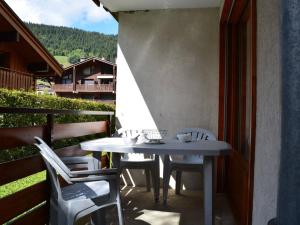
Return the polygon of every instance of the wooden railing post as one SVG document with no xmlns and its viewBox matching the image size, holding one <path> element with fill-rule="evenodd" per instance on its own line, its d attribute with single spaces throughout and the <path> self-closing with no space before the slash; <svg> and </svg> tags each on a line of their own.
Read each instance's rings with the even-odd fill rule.
<svg viewBox="0 0 300 225">
<path fill-rule="evenodd" d="M 52 134 L 54 122 L 54 118 L 53 114 L 47 114 L 47 124 L 46 124 L 43 136 L 44 136 L 43 138 L 47 144 L 51 147 L 52 145 Z"/>
<path fill-rule="evenodd" d="M 107 136 L 110 137 L 111 137 L 112 133 L 112 115 L 108 115 L 107 118 L 108 116 L 107 121 Z"/>
</svg>

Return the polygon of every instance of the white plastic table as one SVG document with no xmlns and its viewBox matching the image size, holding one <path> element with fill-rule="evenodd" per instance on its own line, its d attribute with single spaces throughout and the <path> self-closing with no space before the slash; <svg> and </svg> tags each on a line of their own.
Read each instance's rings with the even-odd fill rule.
<svg viewBox="0 0 300 225">
<path fill-rule="evenodd" d="M 102 151 L 118 153 L 136 153 L 155 154 L 162 155 L 166 154 L 173 155 L 203 155 L 204 157 L 203 173 L 204 181 L 204 225 L 214 225 L 214 179 L 214 157 L 229 154 L 231 147 L 228 143 L 221 141 L 200 141 L 194 142 L 182 143 L 176 140 L 165 140 L 165 143 L 161 144 L 128 144 L 124 139 L 120 138 L 103 138 L 84 142 L 80 143 L 82 150 L 93 151 Z"/>
</svg>

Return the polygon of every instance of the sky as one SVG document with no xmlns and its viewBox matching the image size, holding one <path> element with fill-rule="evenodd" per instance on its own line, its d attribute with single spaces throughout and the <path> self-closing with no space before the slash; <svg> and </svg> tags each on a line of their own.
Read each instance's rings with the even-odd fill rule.
<svg viewBox="0 0 300 225">
<path fill-rule="evenodd" d="M 8 4 L 23 21 L 41 24 L 53 25 L 60 26 L 73 27 L 89 31 L 94 31 L 107 34 L 117 34 L 118 30 L 118 24 L 112 16 L 101 7 L 97 7 L 92 0 L 5 0 Z"/>
</svg>

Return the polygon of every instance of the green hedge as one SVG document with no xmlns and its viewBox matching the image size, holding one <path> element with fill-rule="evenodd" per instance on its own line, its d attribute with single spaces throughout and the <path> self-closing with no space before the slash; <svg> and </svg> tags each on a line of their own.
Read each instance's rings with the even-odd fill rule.
<svg viewBox="0 0 300 225">
<path fill-rule="evenodd" d="M 13 107 L 53 109 L 89 110 L 94 111 L 114 111 L 114 105 L 100 103 L 86 100 L 65 98 L 48 95 L 38 95 L 34 92 L 16 91 L 14 90 L 0 89 L 0 107 Z M 46 118 L 45 114 L 0 114 L 0 127 L 21 127 L 42 125 L 46 123 Z M 81 122 L 105 120 L 107 117 L 102 116 L 78 115 L 58 115 L 54 117 L 55 123 L 62 123 Z M 1 151 L 0 154 L 0 162 L 11 160 L 33 154 L 35 153 L 35 149 L 31 147 L 21 147 L 23 148 Z M 76 143 L 82 139 L 78 139 L 76 140 L 65 140 L 64 143 L 60 142 L 55 144 L 56 147 L 60 147 L 63 145 L 68 145 Z"/>
</svg>

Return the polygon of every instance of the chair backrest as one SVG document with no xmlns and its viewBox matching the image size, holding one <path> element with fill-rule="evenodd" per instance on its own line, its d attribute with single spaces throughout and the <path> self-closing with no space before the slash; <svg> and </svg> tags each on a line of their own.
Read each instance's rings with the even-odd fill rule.
<svg viewBox="0 0 300 225">
<path fill-rule="evenodd" d="M 59 173 L 66 182 L 70 184 L 72 183 L 69 176 L 70 171 L 67 166 L 63 163 L 53 150 L 40 138 L 35 136 L 35 140 L 38 142 L 34 145 L 38 147 L 46 165 L 47 171 L 48 171 L 52 189 L 52 191 L 56 199 L 60 198 L 61 196 L 61 191 L 57 173 Z"/>
<path fill-rule="evenodd" d="M 122 137 L 134 137 L 141 133 L 141 131 L 137 130 L 129 130 L 121 129 L 117 132 L 120 132 Z"/>
<path fill-rule="evenodd" d="M 191 134 L 192 138 L 192 141 L 209 140 L 216 140 L 216 138 L 214 134 L 210 131 L 202 128 L 185 128 L 181 130 L 176 134 Z"/>
<path fill-rule="evenodd" d="M 185 128 L 181 130 L 176 134 L 191 134 L 192 138 L 192 141 L 212 140 L 216 140 L 216 138 L 214 134 L 210 131 L 202 128 Z M 190 162 L 200 163 L 201 165 L 203 162 L 203 156 L 199 155 L 185 155 L 184 154 L 183 159 Z"/>
<path fill-rule="evenodd" d="M 153 156 L 151 155 L 146 155 L 142 153 L 127 153 L 129 154 L 124 154 L 122 155 L 122 159 L 130 160 L 135 161 L 143 161 L 145 159 L 153 158 Z M 131 129 L 124 129 L 122 128 L 118 130 L 118 133 L 123 137 L 135 137 L 141 133 L 141 130 Z"/>
</svg>

